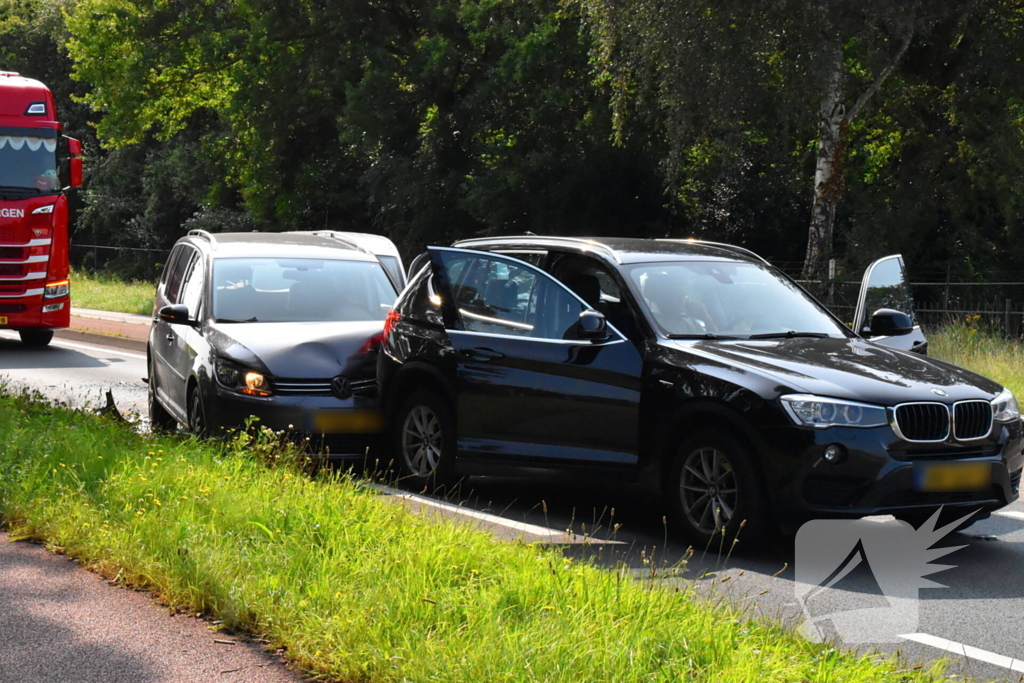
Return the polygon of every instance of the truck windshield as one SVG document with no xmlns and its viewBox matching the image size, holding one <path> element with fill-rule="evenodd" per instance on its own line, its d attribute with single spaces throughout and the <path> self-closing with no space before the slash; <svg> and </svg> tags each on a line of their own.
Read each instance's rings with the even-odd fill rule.
<svg viewBox="0 0 1024 683">
<path fill-rule="evenodd" d="M 60 186 L 57 170 L 57 140 L 35 137 L 0 134 L 0 188 L 15 188 L 35 191 L 39 194 L 54 194 L 59 192 Z"/>
</svg>

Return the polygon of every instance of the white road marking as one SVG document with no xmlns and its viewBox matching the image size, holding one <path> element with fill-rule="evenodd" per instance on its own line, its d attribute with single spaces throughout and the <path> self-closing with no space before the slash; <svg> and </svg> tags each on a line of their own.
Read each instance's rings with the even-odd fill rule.
<svg viewBox="0 0 1024 683">
<path fill-rule="evenodd" d="M 931 646 L 946 652 L 958 655 L 1021 673 L 1024 673 L 1024 661 L 1001 655 L 953 641 L 922 633 L 898 635 L 898 637 Z"/>
<path fill-rule="evenodd" d="M 477 511 L 460 506 L 442 502 L 428 497 L 410 493 L 390 487 L 377 484 L 370 484 L 371 487 L 383 493 L 419 504 L 446 511 L 543 538 L 549 538 L 580 539 L 578 535 L 570 533 L 564 530 L 557 530 L 521 522 L 513 521 L 497 515 Z M 598 544 L 621 544 L 625 542 L 587 538 L 586 542 Z"/>
<path fill-rule="evenodd" d="M 1024 512 L 1010 511 L 995 511 L 994 514 L 1002 516 L 1019 520 L 1024 520 Z"/>
<path fill-rule="evenodd" d="M 55 339 L 51 343 L 56 346 L 96 352 L 100 351 L 117 355 L 138 359 L 145 360 L 146 356 L 143 354 L 129 352 L 118 350 L 114 350 L 108 347 L 100 345 L 92 345 L 80 344 L 60 339 Z M 0 334 L 0 336 L 11 339 L 17 339 L 16 334 Z"/>
</svg>

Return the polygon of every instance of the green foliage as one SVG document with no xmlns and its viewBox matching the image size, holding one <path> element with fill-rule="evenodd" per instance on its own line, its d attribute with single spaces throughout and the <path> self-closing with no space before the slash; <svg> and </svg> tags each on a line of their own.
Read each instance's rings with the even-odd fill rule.
<svg viewBox="0 0 1024 683">
<path fill-rule="evenodd" d="M 113 577 L 158 592 L 169 605 L 214 615 L 227 628 L 259 633 L 319 680 L 352 681 L 682 681 L 936 681 L 935 673 L 899 669 L 899 662 L 838 651 L 699 596 L 674 580 L 657 576 L 635 580 L 625 566 L 612 572 L 566 558 L 555 549 L 498 541 L 472 524 L 441 517 L 416 516 L 398 501 L 386 499 L 347 475 L 312 480 L 287 467 L 269 468 L 249 452 L 273 442 L 275 435 L 221 445 L 171 437 L 142 436 L 126 424 L 0 396 L 0 510 L 14 537 L 39 539 Z"/>
</svg>

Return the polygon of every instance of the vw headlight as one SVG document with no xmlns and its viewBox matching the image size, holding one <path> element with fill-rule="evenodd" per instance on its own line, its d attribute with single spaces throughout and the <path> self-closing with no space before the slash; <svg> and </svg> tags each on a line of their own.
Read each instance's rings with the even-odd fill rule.
<svg viewBox="0 0 1024 683">
<path fill-rule="evenodd" d="M 1008 389 L 1005 389 L 992 401 L 993 419 L 1000 422 L 1011 422 L 1020 418 L 1020 413 L 1018 404 L 1013 393 Z"/>
<path fill-rule="evenodd" d="M 837 426 L 864 428 L 877 427 L 887 424 L 887 417 L 885 408 L 878 406 L 810 395 L 787 395 L 780 398 L 787 412 L 796 424 L 816 428 L 825 428 Z"/>
<path fill-rule="evenodd" d="M 269 379 L 260 372 L 249 370 L 227 360 L 218 359 L 215 366 L 215 373 L 219 383 L 228 388 L 245 394 L 262 397 L 270 396 L 272 392 Z"/>
</svg>

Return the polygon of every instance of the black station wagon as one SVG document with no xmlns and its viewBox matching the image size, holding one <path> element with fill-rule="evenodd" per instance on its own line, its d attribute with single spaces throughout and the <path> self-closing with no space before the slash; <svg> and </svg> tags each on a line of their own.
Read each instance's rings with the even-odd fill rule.
<svg viewBox="0 0 1024 683">
<path fill-rule="evenodd" d="M 387 319 L 377 374 L 399 464 L 416 485 L 438 484 L 455 476 L 513 470 L 539 477 L 546 470 L 577 468 L 648 481 L 659 491 L 669 516 L 696 542 L 707 542 L 718 532 L 733 533 L 746 519 L 747 535 L 777 523 L 789 527 L 809 518 L 891 514 L 916 524 L 940 506 L 959 515 L 976 511 L 978 519 L 1016 499 L 1022 467 L 1022 423 L 1013 394 L 993 381 L 922 354 L 927 344 L 913 320 L 900 257 L 877 261 L 866 275 L 852 331 L 789 278 L 748 250 L 708 242 L 628 239 L 578 239 L 526 236 L 463 241 L 451 248 L 433 247 L 412 266 L 410 282 Z"/>
</svg>

